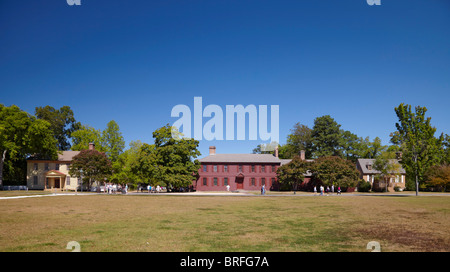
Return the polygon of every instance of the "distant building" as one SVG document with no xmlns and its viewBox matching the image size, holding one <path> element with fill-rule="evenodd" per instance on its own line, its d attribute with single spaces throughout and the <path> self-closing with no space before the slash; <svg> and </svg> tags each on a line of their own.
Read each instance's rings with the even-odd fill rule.
<svg viewBox="0 0 450 272">
<path fill-rule="evenodd" d="M 386 188 L 385 182 L 382 178 L 378 178 L 378 176 L 381 172 L 374 169 L 373 164 L 374 166 L 375 159 L 358 159 L 356 165 L 357 169 L 360 173 L 360 177 L 366 181 L 371 183 L 373 190 L 380 190 Z M 406 181 L 406 172 L 401 166 L 398 159 L 392 159 L 390 163 L 396 163 L 400 164 L 399 173 L 390 178 L 388 182 L 387 187 L 389 191 L 394 191 L 394 187 L 399 187 L 402 191 L 405 187 Z"/>
<path fill-rule="evenodd" d="M 74 156 L 78 155 L 81 151 L 62 151 L 62 154 L 58 154 L 58 160 L 43 160 L 32 157 L 27 160 L 27 187 L 31 190 L 73 190 L 80 189 L 81 182 L 78 178 L 69 176 L 69 168 Z M 88 149 L 95 149 L 95 145 L 91 143 Z"/>
<path fill-rule="evenodd" d="M 260 190 L 263 184 L 267 190 L 277 190 L 279 187 L 276 172 L 279 167 L 290 162 L 290 159 L 280 159 L 278 156 L 278 149 L 275 150 L 275 154 L 217 154 L 215 145 L 209 148 L 209 156 L 200 159 L 201 167 L 199 170 L 199 178 L 194 184 L 194 189 L 198 191 L 223 191 L 227 190 L 227 185 L 230 185 L 230 191 L 243 190 Z M 301 154 L 304 160 L 304 151 Z"/>
</svg>

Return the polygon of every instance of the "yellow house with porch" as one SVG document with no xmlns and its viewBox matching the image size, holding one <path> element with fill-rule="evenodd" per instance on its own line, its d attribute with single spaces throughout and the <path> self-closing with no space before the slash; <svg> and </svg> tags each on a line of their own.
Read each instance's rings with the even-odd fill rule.
<svg viewBox="0 0 450 272">
<path fill-rule="evenodd" d="M 77 155 L 81 151 L 63 151 L 62 154 L 58 154 L 58 160 L 42 160 L 31 158 L 27 160 L 27 186 L 29 190 L 76 190 L 80 185 L 80 181 L 75 177 L 71 177 L 69 174 L 69 168 L 73 157 Z"/>
</svg>

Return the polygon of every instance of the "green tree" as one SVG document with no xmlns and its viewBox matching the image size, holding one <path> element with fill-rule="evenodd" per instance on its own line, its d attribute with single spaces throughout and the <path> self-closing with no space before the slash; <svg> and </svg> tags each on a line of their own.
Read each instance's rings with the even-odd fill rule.
<svg viewBox="0 0 450 272">
<path fill-rule="evenodd" d="M 399 146 L 402 153 L 402 158 L 401 163 L 407 174 L 408 178 L 415 180 L 416 194 L 418 196 L 419 184 L 424 181 L 425 174 L 428 168 L 440 161 L 439 155 L 444 138 L 443 134 L 438 138 L 435 137 L 436 128 L 431 126 L 431 117 L 425 118 L 426 107 L 415 106 L 415 112 L 412 113 L 411 106 L 401 103 L 395 110 L 399 121 L 396 125 L 397 131 L 391 134 L 391 142 Z"/>
<path fill-rule="evenodd" d="M 31 155 L 39 156 L 40 158 L 57 159 L 57 146 L 50 124 L 44 120 L 37 119 L 14 105 L 7 107 L 0 103 L 0 186 L 3 186 L 3 168 L 5 164 L 5 159 L 8 158 L 10 163 L 18 160 L 22 160 Z"/>
<path fill-rule="evenodd" d="M 441 159 L 442 157 L 441 163 L 448 164 L 450 164 L 450 136 L 446 134 L 445 133 L 444 139 L 442 143 L 442 154 Z"/>
<path fill-rule="evenodd" d="M 112 119 L 107 125 L 106 129 L 102 132 L 101 141 L 101 146 L 105 148 L 105 152 L 109 159 L 114 162 L 118 159 L 118 156 L 122 153 L 125 146 L 125 142 L 121 132 L 117 123 Z"/>
<path fill-rule="evenodd" d="M 361 157 L 362 152 L 363 148 L 363 144 L 362 139 L 357 136 L 357 135 L 352 133 L 349 131 L 340 130 L 341 137 L 339 139 L 339 146 L 341 150 L 342 157 L 347 158 L 345 159 L 350 160 L 355 163 L 357 159 Z"/>
<path fill-rule="evenodd" d="M 139 174 L 139 172 L 134 170 L 139 163 L 139 153 L 143 143 L 139 141 L 130 141 L 129 148 L 119 155 L 117 160 L 112 163 L 113 173 L 110 179 L 111 182 L 119 184 L 130 184 L 137 185 L 141 183 L 145 182 L 145 178 Z"/>
<path fill-rule="evenodd" d="M 396 176 L 400 175 L 401 165 L 397 162 L 395 153 L 386 151 L 379 155 L 375 160 L 373 166 L 374 169 L 380 172 L 381 173 L 377 175 L 384 181 L 385 187 L 385 191 L 388 191 L 389 182 L 391 178 L 395 178 Z"/>
<path fill-rule="evenodd" d="M 313 150 L 313 143 L 312 138 L 313 130 L 307 126 L 296 122 L 293 129 L 291 129 L 291 133 L 287 136 L 287 141 L 286 145 L 288 146 L 288 152 L 291 154 L 285 154 L 289 157 L 292 158 L 298 155 L 302 149 L 305 151 L 305 158 L 309 159 L 312 158 Z"/>
<path fill-rule="evenodd" d="M 75 131 L 81 128 L 81 124 L 75 120 L 73 112 L 69 106 L 63 106 L 58 110 L 48 105 L 44 107 L 35 107 L 35 114 L 38 119 L 46 120 L 50 123 L 52 131 L 54 136 L 57 141 L 57 145 L 59 150 L 70 150 L 71 146 L 70 142 L 71 134 Z"/>
<path fill-rule="evenodd" d="M 311 169 L 314 177 L 321 181 L 324 185 L 328 186 L 335 185 L 333 186 L 351 187 L 355 187 L 358 182 L 359 174 L 354 163 L 348 160 L 342 158 L 338 156 L 327 156 L 318 158 L 314 163 L 312 169 Z"/>
<path fill-rule="evenodd" d="M 96 129 L 87 125 L 83 125 L 80 129 L 72 133 L 73 143 L 72 150 L 80 151 L 89 148 L 89 143 L 95 143 L 95 148 L 101 152 L 105 152 L 108 158 L 113 162 L 117 160 L 119 155 L 122 153 L 125 146 L 125 142 L 119 127 L 117 123 L 113 120 L 111 120 L 103 131 Z"/>
<path fill-rule="evenodd" d="M 72 150 L 77 151 L 85 150 L 89 148 L 89 143 L 95 143 L 95 149 L 101 152 L 106 152 L 106 147 L 103 146 L 102 135 L 101 131 L 87 125 L 82 125 L 80 129 L 75 131 L 71 134 L 72 138 L 73 145 L 72 146 Z"/>
<path fill-rule="evenodd" d="M 137 176 L 141 178 L 141 182 L 150 184 L 154 186 L 158 185 L 165 186 L 166 184 L 157 179 L 157 172 L 159 169 L 158 162 L 156 154 L 155 145 L 151 144 L 143 143 L 139 148 L 137 153 L 135 162 L 131 164 L 131 168 L 132 172 L 136 174 Z"/>
<path fill-rule="evenodd" d="M 364 157 L 369 158 L 376 158 L 380 155 L 385 151 L 387 150 L 387 146 L 383 145 L 382 144 L 381 140 L 379 137 L 375 137 L 375 138 L 372 143 L 369 140 L 368 150 L 368 154 Z"/>
<path fill-rule="evenodd" d="M 319 117 L 314 120 L 314 125 L 311 137 L 312 137 L 313 153 L 315 157 L 332 156 L 340 156 L 342 155 L 340 147 L 341 141 L 341 134 L 340 125 L 333 118 L 328 115 L 324 115 L 326 116 Z"/>
<path fill-rule="evenodd" d="M 153 132 L 154 145 L 143 144 L 140 150 L 139 159 L 139 165 L 135 168 L 139 174 L 148 178 L 151 183 L 155 184 L 155 182 L 161 183 L 169 188 L 176 187 L 184 187 L 192 185 L 193 181 L 197 179 L 198 171 L 200 164 L 196 158 L 201 155 L 198 149 L 199 141 L 190 138 L 178 137 L 175 140 L 172 136 L 172 130 L 176 129 L 168 124 Z"/>
<path fill-rule="evenodd" d="M 283 165 L 277 169 L 277 177 L 278 181 L 282 184 L 288 184 L 294 191 L 294 195 L 297 190 L 299 184 L 303 182 L 305 174 L 311 169 L 312 163 L 308 161 L 300 159 L 300 156 L 296 156 L 287 164 Z"/>
<path fill-rule="evenodd" d="M 112 166 L 111 162 L 104 153 L 97 150 L 82 150 L 78 155 L 74 156 L 69 170 L 69 174 L 82 179 L 88 181 L 89 188 L 92 186 L 93 182 L 97 182 L 98 186 L 99 185 L 106 180 L 112 173 Z"/>
</svg>

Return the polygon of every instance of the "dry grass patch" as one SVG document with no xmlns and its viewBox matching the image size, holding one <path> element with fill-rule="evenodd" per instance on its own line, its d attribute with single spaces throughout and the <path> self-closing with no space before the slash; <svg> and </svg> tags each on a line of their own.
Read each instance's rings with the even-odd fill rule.
<svg viewBox="0 0 450 272">
<path fill-rule="evenodd" d="M 450 197 L 388 197 L 366 196 L 333 197 L 289 196 L 272 197 L 154 196 L 93 195 L 89 196 L 58 196 L 35 198 L 1 200 L 0 221 L 0 251 L 64 251 L 68 241 L 78 241 L 83 251 L 292 251 L 364 251 L 368 242 L 373 240 L 381 242 L 382 251 L 450 251 L 449 228 Z"/>
</svg>

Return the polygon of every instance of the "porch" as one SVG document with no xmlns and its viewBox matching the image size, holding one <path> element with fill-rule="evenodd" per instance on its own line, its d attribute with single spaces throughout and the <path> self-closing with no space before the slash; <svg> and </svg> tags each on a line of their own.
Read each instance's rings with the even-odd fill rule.
<svg viewBox="0 0 450 272">
<path fill-rule="evenodd" d="M 67 175 L 63 173 L 56 170 L 51 170 L 46 173 L 45 174 L 45 185 L 44 190 L 60 190 L 60 191 L 64 190 L 66 177 Z"/>
</svg>

